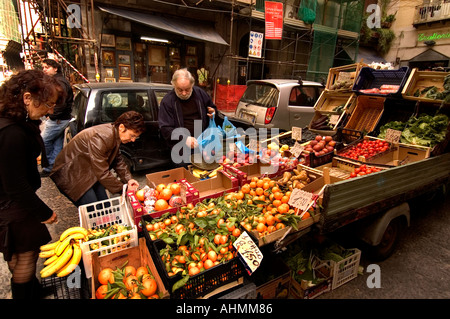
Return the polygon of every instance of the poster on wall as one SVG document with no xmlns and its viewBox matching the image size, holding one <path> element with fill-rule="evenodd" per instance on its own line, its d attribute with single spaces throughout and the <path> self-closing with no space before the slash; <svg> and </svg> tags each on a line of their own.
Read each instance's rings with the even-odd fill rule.
<svg viewBox="0 0 450 319">
<path fill-rule="evenodd" d="M 262 50 L 263 38 L 264 37 L 263 33 L 256 32 L 252 31 L 250 31 L 249 44 L 249 51 L 248 56 L 251 57 L 261 58 L 262 54 Z"/>
<path fill-rule="evenodd" d="M 283 3 L 279 2 L 265 1 L 265 33 L 266 39 L 282 40 L 283 23 Z"/>
</svg>

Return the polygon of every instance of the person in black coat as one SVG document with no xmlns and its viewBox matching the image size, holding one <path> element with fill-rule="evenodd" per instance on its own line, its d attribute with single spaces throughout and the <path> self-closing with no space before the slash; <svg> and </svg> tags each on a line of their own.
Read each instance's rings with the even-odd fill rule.
<svg viewBox="0 0 450 319">
<path fill-rule="evenodd" d="M 45 224 L 51 224 L 57 222 L 57 215 L 37 196 L 36 191 L 41 187 L 41 180 L 38 169 L 37 159 L 40 154 L 44 163 L 47 161 L 39 128 L 40 118 L 48 113 L 52 113 L 55 106 L 64 95 L 63 90 L 56 80 L 39 70 L 23 70 L 14 75 L 0 87 L 0 240 L 0 250 L 12 274 L 11 283 L 12 299 L 28 299 L 40 297 L 40 284 L 35 275 L 40 246 L 47 243 L 52 239 Z"/>
<path fill-rule="evenodd" d="M 194 86 L 196 80 L 187 69 L 180 69 L 174 72 L 171 82 L 174 88 L 172 91 L 165 95 L 161 101 L 158 116 L 159 125 L 162 136 L 172 150 L 177 143 L 184 154 L 172 154 L 172 161 L 179 164 L 181 159 L 174 159 L 173 156 L 181 156 L 182 163 L 186 164 L 189 163 L 191 153 L 185 155 L 184 150 L 194 149 L 198 147 L 197 137 L 208 127 L 209 120 L 215 113 L 217 108 L 207 93 L 201 88 Z"/>
</svg>

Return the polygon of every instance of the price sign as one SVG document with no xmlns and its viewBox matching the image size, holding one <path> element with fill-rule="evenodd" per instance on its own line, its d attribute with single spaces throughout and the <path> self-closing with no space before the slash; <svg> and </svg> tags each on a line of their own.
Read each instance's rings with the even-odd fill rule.
<svg viewBox="0 0 450 319">
<path fill-rule="evenodd" d="M 261 264 L 263 258 L 263 254 L 261 252 L 258 247 L 250 237 L 247 232 L 243 231 L 241 235 L 236 239 L 233 245 L 237 251 L 239 256 L 250 276 Z"/>
<path fill-rule="evenodd" d="M 292 139 L 296 140 L 297 141 L 302 139 L 302 128 L 296 127 L 292 127 Z"/>
<path fill-rule="evenodd" d="M 385 139 L 387 142 L 394 143 L 399 143 L 401 136 L 401 134 L 402 132 L 398 130 L 388 129 L 386 131 L 386 135 Z"/>
<path fill-rule="evenodd" d="M 300 156 L 300 155 L 303 151 L 304 150 L 304 146 L 297 142 L 295 142 L 294 146 L 289 150 L 292 155 L 296 158 Z"/>
<path fill-rule="evenodd" d="M 289 199 L 288 204 L 297 208 L 303 211 L 306 210 L 309 205 L 313 199 L 313 193 L 311 193 L 298 189 L 294 189 L 291 194 Z"/>
<path fill-rule="evenodd" d="M 334 125 L 336 125 L 340 117 L 340 115 L 334 114 L 330 116 L 329 120 L 329 124 Z"/>
</svg>

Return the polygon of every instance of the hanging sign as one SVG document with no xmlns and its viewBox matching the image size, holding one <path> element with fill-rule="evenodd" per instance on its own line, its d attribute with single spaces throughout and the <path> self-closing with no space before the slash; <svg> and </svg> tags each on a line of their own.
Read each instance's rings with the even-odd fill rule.
<svg viewBox="0 0 450 319">
<path fill-rule="evenodd" d="M 283 22 L 283 3 L 279 2 L 265 1 L 265 31 L 266 39 L 282 40 Z"/>
<path fill-rule="evenodd" d="M 262 54 L 263 34 L 258 32 L 250 31 L 249 47 L 249 51 L 248 56 L 251 57 L 261 58 Z"/>
</svg>

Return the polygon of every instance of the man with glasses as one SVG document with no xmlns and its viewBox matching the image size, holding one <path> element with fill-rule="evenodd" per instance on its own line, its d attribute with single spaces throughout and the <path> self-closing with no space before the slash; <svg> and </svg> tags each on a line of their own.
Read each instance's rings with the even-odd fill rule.
<svg viewBox="0 0 450 319">
<path fill-rule="evenodd" d="M 53 114 L 48 114 L 48 118 L 45 122 L 45 127 L 42 136 L 44 143 L 49 166 L 43 168 L 40 174 L 42 178 L 49 175 L 52 169 L 56 157 L 62 149 L 64 144 L 64 130 L 68 125 L 71 118 L 71 114 L 73 102 L 73 93 L 71 85 L 62 73 L 62 69 L 60 64 L 54 60 L 45 58 L 42 64 L 43 72 L 48 75 L 53 76 L 60 84 L 64 88 L 66 96 L 65 100 L 55 106 Z M 54 105 L 47 105 L 47 107 L 51 107 Z"/>
<path fill-rule="evenodd" d="M 158 116 L 158 120 L 162 136 L 171 149 L 181 141 L 189 149 L 195 149 L 198 145 L 196 137 L 208 127 L 209 120 L 214 114 L 217 108 L 207 93 L 201 88 L 194 86 L 196 80 L 187 69 L 180 69 L 174 72 L 171 83 L 175 89 L 164 96 L 161 102 Z M 174 132 L 177 128 L 184 128 L 183 133 L 181 130 Z M 171 159 L 176 163 L 180 163 L 173 158 Z M 183 154 L 177 154 L 184 158 Z"/>
</svg>

